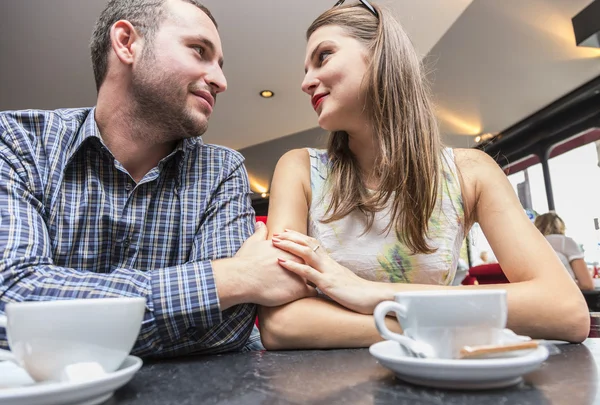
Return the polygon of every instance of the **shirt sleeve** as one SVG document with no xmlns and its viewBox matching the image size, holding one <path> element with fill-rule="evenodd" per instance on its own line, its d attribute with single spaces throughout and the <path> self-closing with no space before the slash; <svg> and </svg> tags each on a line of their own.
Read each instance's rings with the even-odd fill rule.
<svg viewBox="0 0 600 405">
<path fill-rule="evenodd" d="M 119 269 L 107 274 L 103 274 L 56 266 L 52 259 L 52 245 L 44 219 L 43 188 L 33 160 L 14 153 L 19 147 L 0 142 L 0 268 L 0 312 L 4 313 L 5 305 L 10 302 L 87 298 L 123 297 L 143 297 L 147 299 L 146 311 L 138 339 L 133 350 L 134 354 L 144 356 L 165 356 L 189 353 L 210 353 L 241 349 L 251 332 L 255 313 L 255 305 L 243 304 L 221 312 L 210 259 L 233 256 L 252 231 L 253 212 L 249 200 L 249 187 L 246 173 L 242 164 L 231 169 L 231 173 L 220 184 L 204 223 L 197 235 L 197 245 L 210 244 L 210 248 L 198 249 L 187 263 L 173 267 L 144 271 L 133 269 Z M 5 329 L 0 329 L 0 346 L 8 347 Z"/>
<path fill-rule="evenodd" d="M 250 188 L 247 174 L 240 158 L 224 162 L 225 167 L 231 167 L 229 176 L 221 182 L 216 191 L 212 196 L 212 202 L 207 210 L 192 251 L 189 264 L 152 273 L 151 285 L 153 293 L 159 333 L 171 340 L 179 340 L 187 335 L 201 344 L 200 351 L 214 352 L 241 348 L 251 333 L 255 317 L 255 306 L 250 304 L 238 305 L 221 312 L 211 264 L 204 259 L 208 257 L 216 259 L 234 256 L 245 240 L 252 234 L 254 227 L 254 213 L 250 201 Z M 185 309 L 196 300 L 203 310 L 189 313 Z M 199 267 L 200 271 L 190 271 L 190 267 Z"/>
<path fill-rule="evenodd" d="M 564 250 L 563 254 L 567 257 L 568 261 L 570 262 L 576 259 L 584 258 L 584 253 L 579 246 L 573 239 L 569 237 L 565 237 L 564 244 Z"/>
</svg>

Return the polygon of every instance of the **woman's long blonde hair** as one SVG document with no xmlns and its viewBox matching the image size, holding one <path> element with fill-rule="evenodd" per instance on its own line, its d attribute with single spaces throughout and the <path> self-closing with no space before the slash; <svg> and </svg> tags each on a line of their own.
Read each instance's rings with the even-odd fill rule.
<svg viewBox="0 0 600 405">
<path fill-rule="evenodd" d="M 391 221 L 384 231 L 388 232 L 394 226 L 399 239 L 414 253 L 430 253 L 434 251 L 427 242 L 428 223 L 436 204 L 440 179 L 441 141 L 421 62 L 404 30 L 388 10 L 373 4 L 379 14 L 378 18 L 360 5 L 333 7 L 317 18 L 307 30 L 307 39 L 320 27 L 333 25 L 341 27 L 350 36 L 363 43 L 371 56 L 364 80 L 366 91 L 365 111 L 373 130 L 376 155 L 374 170 L 380 181 L 376 192 L 369 192 L 362 177 L 356 160 L 349 148 L 347 132 L 341 131 L 332 132 L 329 138 L 328 151 L 331 163 L 330 182 L 332 195 L 324 223 L 335 222 L 357 209 L 367 217 L 366 233 L 373 225 L 375 213 L 383 210 L 391 199 L 390 209 Z"/>
</svg>

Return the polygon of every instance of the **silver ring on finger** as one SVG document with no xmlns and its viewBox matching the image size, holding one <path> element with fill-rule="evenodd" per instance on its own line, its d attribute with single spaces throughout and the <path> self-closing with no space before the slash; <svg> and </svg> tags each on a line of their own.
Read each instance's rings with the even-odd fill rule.
<svg viewBox="0 0 600 405">
<path fill-rule="evenodd" d="M 320 248 L 320 244 L 316 245 L 312 250 L 314 252 L 315 252 Z"/>
</svg>

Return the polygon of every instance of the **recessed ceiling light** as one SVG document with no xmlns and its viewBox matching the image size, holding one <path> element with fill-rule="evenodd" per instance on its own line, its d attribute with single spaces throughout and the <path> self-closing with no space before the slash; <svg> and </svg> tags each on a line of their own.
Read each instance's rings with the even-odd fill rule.
<svg viewBox="0 0 600 405">
<path fill-rule="evenodd" d="M 262 193 L 261 196 L 262 198 L 266 198 L 267 197 L 267 193 Z"/>
<path fill-rule="evenodd" d="M 266 98 L 272 98 L 274 96 L 274 92 L 269 90 L 264 90 L 259 93 L 261 97 Z"/>
<path fill-rule="evenodd" d="M 481 140 L 481 136 L 476 136 L 475 139 L 474 139 L 476 143 L 479 143 Z"/>
</svg>

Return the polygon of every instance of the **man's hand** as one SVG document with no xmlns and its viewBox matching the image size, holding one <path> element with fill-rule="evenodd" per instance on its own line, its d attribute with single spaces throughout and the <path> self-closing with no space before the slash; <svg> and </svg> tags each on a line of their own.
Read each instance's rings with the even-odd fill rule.
<svg viewBox="0 0 600 405">
<path fill-rule="evenodd" d="M 233 258 L 216 260 L 212 262 L 213 272 L 222 311 L 234 305 L 245 303 L 252 303 L 264 306 L 279 306 L 303 298 L 317 295 L 316 290 L 306 284 L 305 280 L 280 266 L 278 259 L 302 262 L 299 258 L 274 247 L 271 241 L 267 239 L 268 232 L 266 226 L 259 222 L 253 235 L 248 238 Z"/>
<path fill-rule="evenodd" d="M 271 241 L 267 239 L 268 231 L 266 226 L 257 221 L 255 233 L 246 240 L 235 256 L 247 265 L 242 267 L 246 273 L 243 277 L 251 288 L 250 293 L 251 302 L 265 306 L 279 306 L 298 299 L 317 295 L 315 289 L 307 285 L 305 280 L 280 266 L 277 258 L 283 258 L 287 260 L 302 262 L 299 258 L 274 247 Z"/>
</svg>

